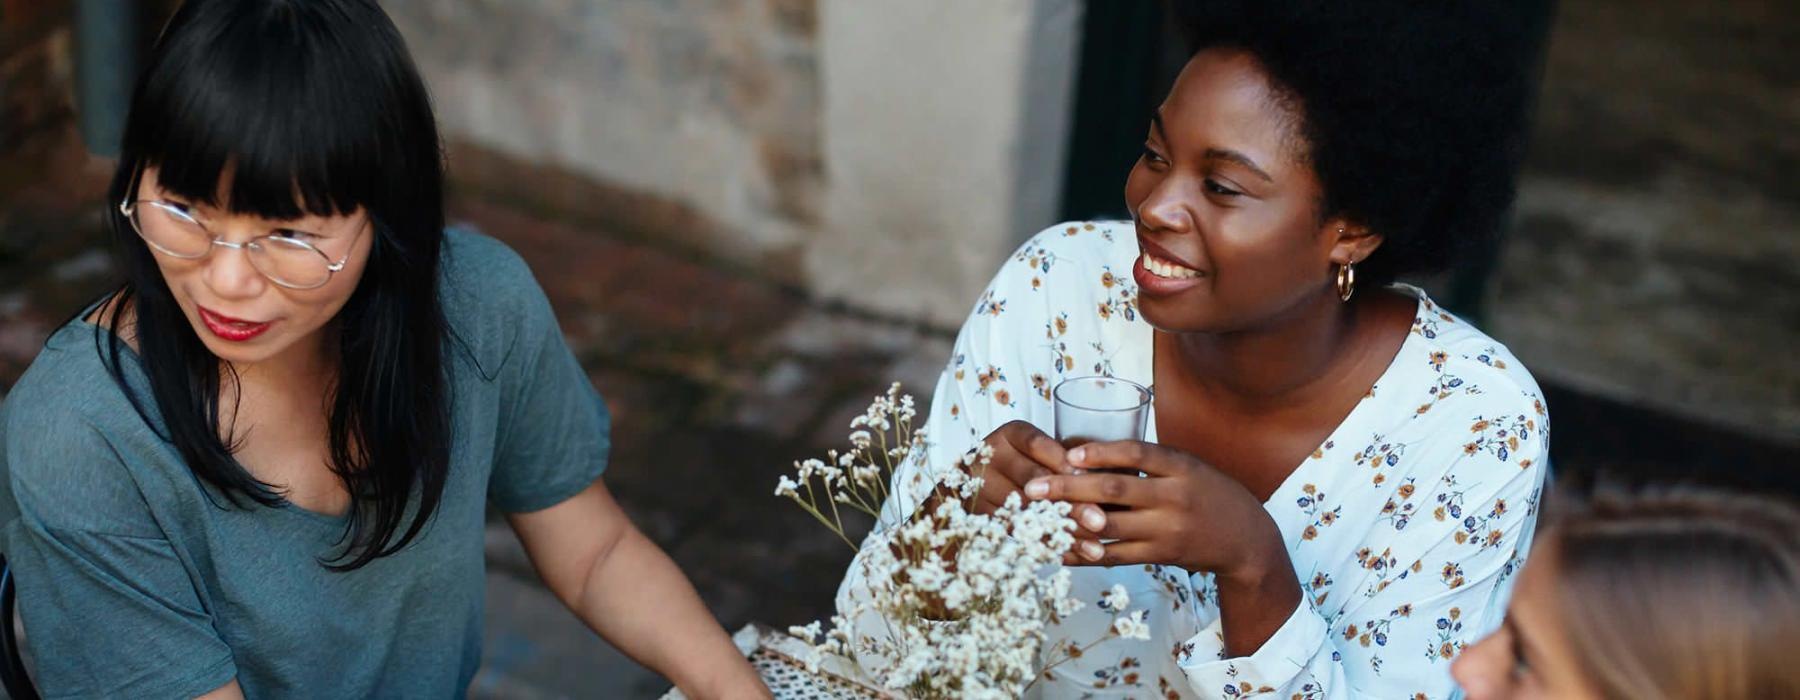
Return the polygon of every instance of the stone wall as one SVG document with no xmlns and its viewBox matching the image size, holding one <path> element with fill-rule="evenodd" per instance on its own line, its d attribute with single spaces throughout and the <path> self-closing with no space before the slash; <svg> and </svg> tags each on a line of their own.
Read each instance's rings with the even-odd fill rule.
<svg viewBox="0 0 1800 700">
<path fill-rule="evenodd" d="M 819 219 L 816 191 L 821 181 L 815 8 L 811 0 L 684 0 L 673 2 L 521 0 L 452 2 L 393 0 L 383 4 L 401 28 L 432 91 L 443 130 L 452 143 L 452 169 L 457 166 L 455 143 L 471 144 L 535 165 L 558 167 L 597 181 L 675 199 L 720 224 L 701 231 L 673 228 L 665 233 L 683 244 L 754 263 L 791 257 L 806 228 Z"/>
<path fill-rule="evenodd" d="M 858 0 L 719 0 L 562 2 L 551 0 L 440 2 L 393 0 L 384 4 L 402 29 L 432 90 L 450 147 L 453 180 L 458 186 L 558 209 L 740 267 L 823 298 L 948 328 L 958 323 L 999 259 L 1031 231 L 1054 222 L 1081 4 L 1076 0 L 865 2 Z"/>
<path fill-rule="evenodd" d="M 1070 118 L 1080 7 L 1078 0 L 1025 0 L 880 2 L 824 0 L 822 34 L 828 186 L 826 223 L 806 251 L 807 287 L 817 294 L 949 328 L 959 326 L 1000 261 L 1030 234 L 1055 222 Z"/>
<path fill-rule="evenodd" d="M 1492 293 L 1489 326 L 1546 380 L 1794 444 L 1800 435 L 1800 248 L 1800 142 L 1793 135 L 1800 118 L 1800 79 L 1792 55 L 1800 11 L 1779 3 L 1693 4 L 1677 0 L 1631 3 L 1602 0 L 1565 0 L 1553 35 L 1533 149 L 1523 181 L 1515 232 L 1507 245 Z"/>
</svg>

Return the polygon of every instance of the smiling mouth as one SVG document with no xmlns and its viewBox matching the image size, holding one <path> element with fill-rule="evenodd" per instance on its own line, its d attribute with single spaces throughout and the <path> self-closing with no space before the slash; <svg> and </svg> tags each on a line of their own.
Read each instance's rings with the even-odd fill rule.
<svg viewBox="0 0 1800 700">
<path fill-rule="evenodd" d="M 1158 257 L 1148 252 L 1142 252 L 1144 268 L 1152 274 L 1159 277 L 1170 279 L 1198 279 L 1203 274 L 1198 270 L 1185 266 L 1171 260 Z"/>
</svg>

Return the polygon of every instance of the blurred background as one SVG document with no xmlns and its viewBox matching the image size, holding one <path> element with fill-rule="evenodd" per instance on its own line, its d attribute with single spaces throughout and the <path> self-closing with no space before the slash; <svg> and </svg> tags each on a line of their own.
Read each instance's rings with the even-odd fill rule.
<svg viewBox="0 0 1800 700">
<path fill-rule="evenodd" d="M 843 443 L 849 418 L 894 379 L 926 401 L 958 325 L 999 262 L 1030 234 L 1059 220 L 1122 216 L 1122 185 L 1154 107 L 1185 57 L 1152 0 L 666 0 L 386 0 L 431 88 L 447 144 L 452 215 L 510 243 L 529 261 L 556 306 L 566 335 L 615 412 L 617 453 L 607 480 L 641 526 L 676 557 L 728 628 L 755 620 L 783 627 L 825 615 L 850 550 L 798 510 L 768 494 L 791 461 Z M 1563 0 L 1554 24 L 1534 139 L 1510 233 L 1493 255 L 1477 255 L 1454 276 L 1418 281 L 1513 349 L 1545 386 L 1556 429 L 1554 468 L 1577 479 L 1605 471 L 1642 479 L 1691 479 L 1800 492 L 1800 56 L 1800 4 L 1765 1 Z M 54 328 L 115 281 L 102 201 L 135 67 L 176 0 L 0 0 L 0 400 Z M 581 628 L 537 583 L 508 529 L 491 526 L 487 655 L 476 697 L 654 697 L 665 685 Z"/>
</svg>

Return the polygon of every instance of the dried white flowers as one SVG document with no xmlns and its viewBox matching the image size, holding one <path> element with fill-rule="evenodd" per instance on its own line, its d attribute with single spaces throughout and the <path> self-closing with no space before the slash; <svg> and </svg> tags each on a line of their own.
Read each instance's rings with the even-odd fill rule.
<svg viewBox="0 0 1800 700">
<path fill-rule="evenodd" d="M 1145 611 L 1128 612 L 1129 596 L 1117 585 L 1095 604 L 1116 617 L 1104 637 L 1082 644 L 1048 639 L 1051 628 L 1085 605 L 1070 595 L 1070 572 L 1062 566 L 1063 557 L 1075 543 L 1071 506 L 1062 502 L 1023 502 L 1016 493 L 991 514 L 972 512 L 991 451 L 981 444 L 937 482 L 927 511 L 867 539 L 854 565 L 867 587 L 833 618 L 828 632 L 817 621 L 788 631 L 813 645 L 816 660 L 824 654 L 846 657 L 888 690 L 916 698 L 1010 698 L 1019 696 L 1048 669 L 1111 638 L 1148 639 Z M 846 532 L 840 505 L 876 517 L 889 492 L 888 485 L 899 465 L 926 455 L 926 431 L 914 428 L 915 406 L 896 383 L 850 424 L 850 451 L 828 453 L 828 459 L 796 461 L 796 477 L 780 476 L 774 495 L 791 499 L 856 549 L 853 538 Z"/>
</svg>

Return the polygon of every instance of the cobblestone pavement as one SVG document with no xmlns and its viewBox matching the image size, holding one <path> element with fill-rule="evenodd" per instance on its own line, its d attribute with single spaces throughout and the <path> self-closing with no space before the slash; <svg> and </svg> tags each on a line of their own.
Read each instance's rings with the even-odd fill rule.
<svg viewBox="0 0 1800 700">
<path fill-rule="evenodd" d="M 569 341 L 615 414 L 615 453 L 606 480 L 637 523 L 686 570 L 714 613 L 732 630 L 752 620 L 783 626 L 826 616 L 849 549 L 798 509 L 771 496 L 776 477 L 791 462 L 842 442 L 848 420 L 891 381 L 902 380 L 924 401 L 950 348 L 947 336 L 808 302 L 803 295 L 740 272 L 720 271 L 650 244 L 539 217 L 497 202 L 454 199 L 452 215 L 508 242 L 528 261 L 556 308 Z M 81 152 L 73 137 L 0 165 L 0 171 L 36 173 L 32 181 L 0 188 L 0 399 L 34 357 L 48 333 L 109 286 L 115 273 L 101 218 L 108 163 L 55 155 Z M 477 697 L 655 697 L 667 683 L 632 662 L 583 627 L 540 585 L 510 531 L 498 519 L 490 521 L 486 660 L 472 693 Z"/>
</svg>

